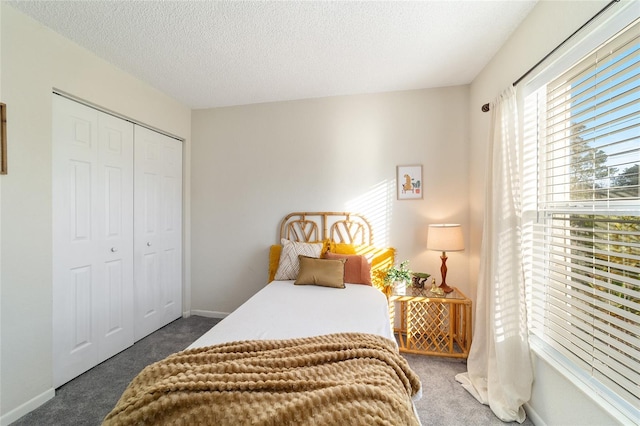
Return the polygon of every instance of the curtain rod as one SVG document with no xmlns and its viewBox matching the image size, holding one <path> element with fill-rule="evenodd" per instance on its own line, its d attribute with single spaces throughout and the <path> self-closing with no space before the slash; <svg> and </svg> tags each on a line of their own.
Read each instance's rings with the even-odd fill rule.
<svg viewBox="0 0 640 426">
<path fill-rule="evenodd" d="M 559 44 L 539 61 L 528 70 L 511 85 L 515 86 L 518 84 L 553 54 L 571 39 L 579 32 L 602 14 L 614 4 L 619 2 L 621 0 L 612 0 L 604 7 L 586 22 L 576 30 L 563 41 Z M 481 106 L 481 110 L 484 112 L 488 112 L 490 109 L 490 105 L 491 104 L 487 103 Z"/>
</svg>

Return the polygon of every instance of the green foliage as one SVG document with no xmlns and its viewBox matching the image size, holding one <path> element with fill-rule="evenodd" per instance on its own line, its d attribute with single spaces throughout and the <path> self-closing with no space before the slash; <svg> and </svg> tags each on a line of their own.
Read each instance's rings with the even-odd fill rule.
<svg viewBox="0 0 640 426">
<path fill-rule="evenodd" d="M 606 293 L 615 296 L 620 302 L 608 307 L 632 313 L 634 315 L 640 315 L 640 311 L 632 307 L 640 305 L 640 287 L 630 284 L 635 281 L 640 281 L 640 273 L 634 272 L 640 268 L 640 218 L 632 216 L 611 216 L 576 214 L 569 216 L 571 231 L 571 236 L 580 248 L 572 250 L 572 263 L 579 267 L 573 270 L 576 289 L 580 290 L 582 284 L 584 292 L 606 304 L 606 300 L 599 298 L 596 293 Z M 626 289 L 619 291 L 609 289 L 596 283 L 607 283 Z M 594 295 L 593 289 L 598 290 Z M 621 321 L 628 321 L 621 317 Z"/>
<path fill-rule="evenodd" d="M 572 130 L 570 149 L 571 155 L 571 174 L 570 178 L 571 188 L 571 200 L 586 200 L 606 198 L 608 192 L 601 181 L 617 171 L 615 168 L 609 169 L 606 164 L 608 156 L 603 150 L 593 148 L 579 135 L 587 128 L 581 124 L 574 127 Z"/>
<path fill-rule="evenodd" d="M 636 164 L 627 168 L 617 176 L 614 179 L 614 186 L 639 186 L 639 166 L 640 165 Z"/>
<path fill-rule="evenodd" d="M 610 190 L 610 198 L 625 198 L 640 197 L 639 174 L 639 164 L 636 164 L 627 168 L 612 179 L 612 187 Z"/>
<path fill-rule="evenodd" d="M 393 266 L 387 270 L 386 274 L 384 278 L 384 286 L 392 286 L 394 282 L 403 281 L 410 285 L 411 283 L 411 272 L 408 268 L 409 261 L 405 260 L 397 267 Z"/>
<path fill-rule="evenodd" d="M 620 302 L 608 307 L 617 318 L 616 309 L 640 316 L 639 311 L 635 308 L 640 302 L 640 288 L 632 283 L 640 280 L 640 274 L 632 272 L 640 268 L 640 219 L 636 216 L 570 214 L 569 219 L 572 242 L 581 248 L 572 250 L 572 263 L 578 267 L 573 270 L 575 284 L 581 283 L 584 292 L 607 306 L 607 301 L 596 294 L 608 293 Z M 582 123 L 573 126 L 570 147 L 571 153 L 570 200 L 589 200 L 623 198 L 635 199 L 640 196 L 640 188 L 638 184 L 639 164 L 631 165 L 620 172 L 615 168 L 607 165 L 608 155 L 602 150 L 591 147 L 589 141 L 582 138 L 586 128 Z M 619 287 L 620 291 L 613 290 L 597 283 L 603 283 Z M 621 321 L 631 322 L 622 316 L 618 316 Z"/>
</svg>

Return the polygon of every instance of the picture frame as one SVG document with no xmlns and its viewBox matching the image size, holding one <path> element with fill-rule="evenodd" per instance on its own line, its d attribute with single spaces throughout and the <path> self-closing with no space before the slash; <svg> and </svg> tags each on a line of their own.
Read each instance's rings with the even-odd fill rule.
<svg viewBox="0 0 640 426">
<path fill-rule="evenodd" d="M 7 175 L 7 145 L 6 122 L 6 104 L 0 102 L 0 175 Z"/>
<path fill-rule="evenodd" d="M 422 176 L 422 165 L 400 165 L 396 167 L 397 171 L 397 175 L 396 179 L 397 185 L 397 200 L 412 200 L 423 199 L 424 186 Z"/>
</svg>

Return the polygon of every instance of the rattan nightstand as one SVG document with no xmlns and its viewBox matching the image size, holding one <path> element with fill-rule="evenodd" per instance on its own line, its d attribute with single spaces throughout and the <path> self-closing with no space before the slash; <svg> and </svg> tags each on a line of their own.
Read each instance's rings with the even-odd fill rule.
<svg viewBox="0 0 640 426">
<path fill-rule="evenodd" d="M 432 293 L 426 288 L 408 287 L 405 291 L 396 289 L 389 298 L 390 317 L 394 326 L 394 331 L 401 352 L 461 358 L 467 358 L 471 344 L 472 302 L 456 288 L 450 293 L 443 296 L 439 296 Z M 399 316 L 396 320 L 396 309 Z"/>
</svg>

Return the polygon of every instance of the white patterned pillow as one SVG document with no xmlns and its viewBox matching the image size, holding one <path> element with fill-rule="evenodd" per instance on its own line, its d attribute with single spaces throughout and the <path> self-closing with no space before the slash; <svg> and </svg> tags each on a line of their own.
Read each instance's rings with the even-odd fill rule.
<svg viewBox="0 0 640 426">
<path fill-rule="evenodd" d="M 282 251 L 280 256 L 278 268 L 274 278 L 276 280 L 296 280 L 299 272 L 299 260 L 298 255 L 302 255 L 315 258 L 319 258 L 321 254 L 323 243 L 310 243 L 296 242 L 285 239 L 281 239 Z"/>
</svg>

